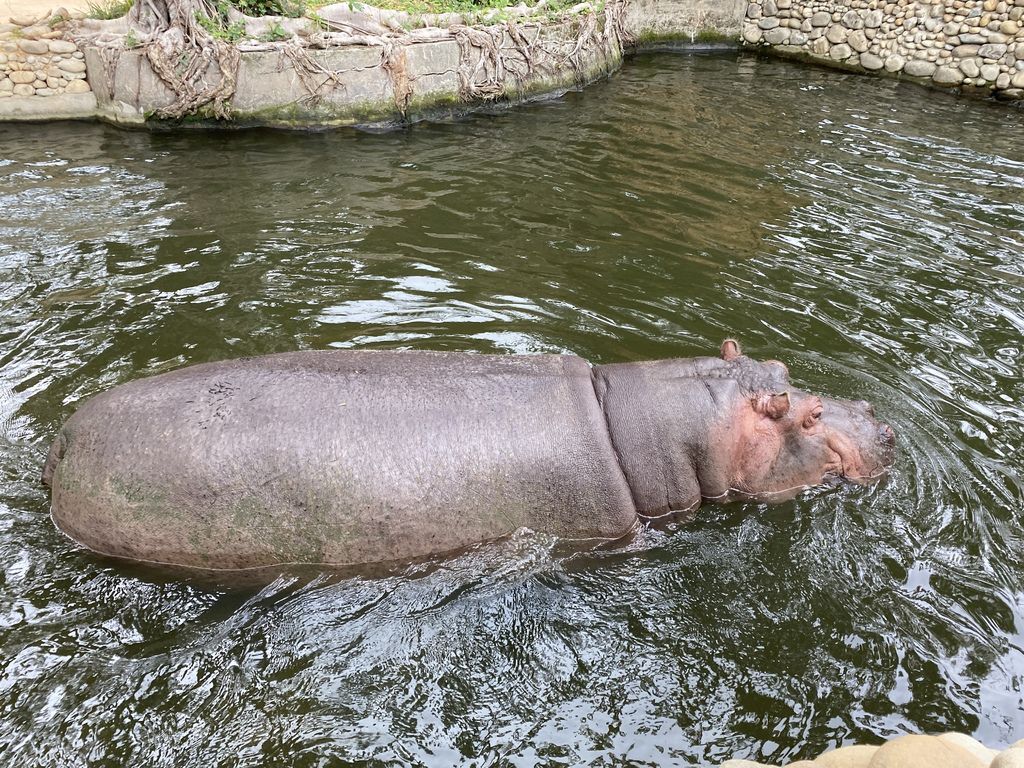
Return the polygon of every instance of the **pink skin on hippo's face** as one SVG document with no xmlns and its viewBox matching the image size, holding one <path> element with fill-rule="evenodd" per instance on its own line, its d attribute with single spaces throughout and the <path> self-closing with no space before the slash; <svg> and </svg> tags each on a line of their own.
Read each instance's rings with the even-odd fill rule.
<svg viewBox="0 0 1024 768">
<path fill-rule="evenodd" d="M 760 363 L 751 360 L 747 364 L 764 368 L 764 379 L 775 384 L 740 399 L 720 442 L 727 455 L 724 462 L 731 468 L 728 495 L 733 498 L 750 498 L 781 500 L 794 496 L 803 489 L 837 479 L 866 484 L 884 475 L 894 460 L 895 435 L 891 427 L 875 420 L 873 408 L 865 401 L 848 401 L 816 396 L 788 386 L 788 371 L 777 360 Z M 723 345 L 722 356 L 726 361 L 740 358 L 738 345 L 729 340 Z"/>
</svg>

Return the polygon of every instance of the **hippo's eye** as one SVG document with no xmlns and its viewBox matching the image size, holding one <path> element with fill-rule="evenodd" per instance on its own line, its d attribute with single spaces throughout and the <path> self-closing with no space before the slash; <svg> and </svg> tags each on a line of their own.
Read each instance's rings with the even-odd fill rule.
<svg viewBox="0 0 1024 768">
<path fill-rule="evenodd" d="M 809 429 L 819 422 L 823 412 L 823 407 L 820 405 L 816 405 L 807 415 L 804 421 L 804 427 Z"/>
</svg>

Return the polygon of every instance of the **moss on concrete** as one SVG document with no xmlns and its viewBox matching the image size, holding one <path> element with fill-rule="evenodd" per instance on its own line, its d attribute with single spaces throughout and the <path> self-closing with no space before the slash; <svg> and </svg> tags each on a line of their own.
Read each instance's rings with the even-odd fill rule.
<svg viewBox="0 0 1024 768">
<path fill-rule="evenodd" d="M 648 30 L 638 35 L 631 46 L 631 50 L 641 50 L 667 47 L 677 49 L 683 49 L 697 47 L 713 47 L 727 49 L 739 48 L 740 40 L 738 34 L 727 33 L 714 28 L 703 28 L 695 31 L 672 32 L 654 29 Z"/>
</svg>

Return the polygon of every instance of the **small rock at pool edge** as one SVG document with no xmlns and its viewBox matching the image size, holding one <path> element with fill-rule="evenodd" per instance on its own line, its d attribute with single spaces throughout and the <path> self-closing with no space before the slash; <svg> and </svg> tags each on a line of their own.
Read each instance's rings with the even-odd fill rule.
<svg viewBox="0 0 1024 768">
<path fill-rule="evenodd" d="M 957 85 L 961 83 L 963 79 L 963 73 L 957 68 L 949 66 L 944 66 L 938 68 L 932 75 L 933 82 L 939 85 L 950 86 Z"/>
<path fill-rule="evenodd" d="M 1014 746 L 999 753 L 991 762 L 990 768 L 1024 768 L 1024 747 L 1020 747 Z"/>
<path fill-rule="evenodd" d="M 887 72 L 896 72 L 902 69 L 906 62 L 905 58 L 897 54 L 891 54 L 885 60 L 884 65 Z"/>
<path fill-rule="evenodd" d="M 984 765 L 988 766 L 999 753 L 998 750 L 990 749 L 972 737 L 966 734 L 957 732 L 947 732 L 936 737 L 945 742 L 953 744 L 969 752 L 982 761 Z"/>
<path fill-rule="evenodd" d="M 861 53 L 860 60 L 861 66 L 870 71 L 880 70 L 884 65 L 884 63 L 880 57 L 870 52 Z"/>
<path fill-rule="evenodd" d="M 821 768 L 867 768 L 875 753 L 879 750 L 879 746 L 861 745 L 850 745 L 827 752 L 816 758 L 814 764 Z"/>
<path fill-rule="evenodd" d="M 955 745 L 945 742 L 934 736 L 916 735 L 910 735 L 897 738 L 882 745 L 871 759 L 867 768 L 986 768 L 983 762 L 979 760 L 971 753 Z"/>
</svg>

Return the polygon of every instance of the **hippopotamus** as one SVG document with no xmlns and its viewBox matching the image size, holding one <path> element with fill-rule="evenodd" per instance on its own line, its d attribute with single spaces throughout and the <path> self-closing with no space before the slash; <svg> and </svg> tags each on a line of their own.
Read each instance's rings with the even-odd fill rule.
<svg viewBox="0 0 1024 768">
<path fill-rule="evenodd" d="M 527 528 L 574 540 L 616 540 L 645 523 L 695 509 L 703 500 L 782 499 L 837 477 L 864 484 L 884 474 L 893 461 L 894 431 L 876 420 L 869 403 L 819 397 L 792 387 L 784 363 L 749 359 L 734 340 L 724 342 L 719 356 L 592 365 L 575 355 L 502 355 L 407 351 L 302 351 L 195 365 L 116 386 L 85 401 L 60 429 L 46 460 L 42 481 L 52 489 L 51 518 L 72 539 L 96 553 L 147 562 L 207 569 L 246 569 L 300 563 L 342 567 L 410 561 L 448 553 Z"/>
</svg>

